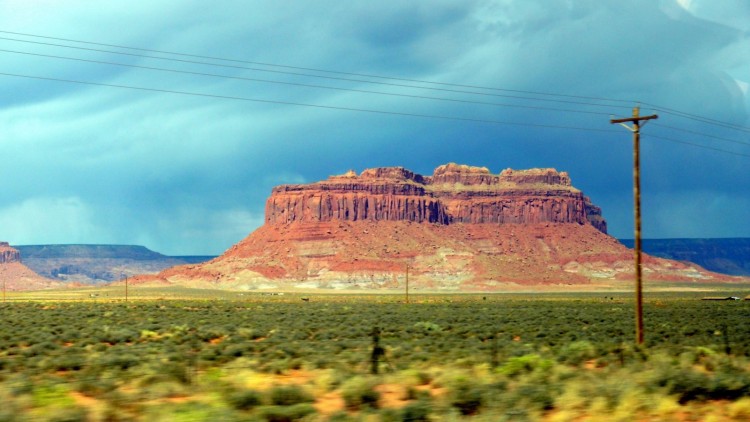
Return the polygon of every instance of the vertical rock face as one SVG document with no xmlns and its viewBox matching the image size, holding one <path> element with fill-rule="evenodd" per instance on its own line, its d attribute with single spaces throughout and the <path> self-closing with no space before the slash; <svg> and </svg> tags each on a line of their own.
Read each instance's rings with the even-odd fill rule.
<svg viewBox="0 0 750 422">
<path fill-rule="evenodd" d="M 605 219 L 603 218 L 601 208 L 597 206 L 593 205 L 588 197 L 584 197 L 586 217 L 590 224 L 591 224 L 600 231 L 607 234 L 607 224 Z"/>
<path fill-rule="evenodd" d="M 452 164 L 438 166 L 432 176 L 423 176 L 400 167 L 367 169 L 358 175 L 352 171 L 340 176 L 332 176 L 328 180 L 305 185 L 284 185 L 274 188 L 266 206 L 266 223 L 274 225 L 296 222 L 356 221 L 405 221 L 446 225 L 458 223 L 477 224 L 577 223 L 590 224 L 606 234 L 606 223 L 601 214 L 601 210 L 571 184 L 568 174 L 551 169 L 505 170 L 498 175 L 493 174 L 486 168 Z"/>
<path fill-rule="evenodd" d="M 0 242 L 0 264 L 8 263 L 21 262 L 20 252 L 10 246 L 8 242 Z"/>
<path fill-rule="evenodd" d="M 21 261 L 21 256 L 18 250 L 10 246 L 8 242 L 0 242 L 0 277 L 3 281 L 5 288 L 9 291 L 32 290 L 49 288 L 59 286 L 59 283 L 53 281 L 40 276 L 24 265 Z"/>
</svg>

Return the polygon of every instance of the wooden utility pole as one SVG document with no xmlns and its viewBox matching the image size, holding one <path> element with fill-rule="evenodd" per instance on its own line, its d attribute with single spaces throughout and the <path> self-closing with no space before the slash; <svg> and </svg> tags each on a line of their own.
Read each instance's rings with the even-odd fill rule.
<svg viewBox="0 0 750 422">
<path fill-rule="evenodd" d="M 659 118 L 657 115 L 639 116 L 639 107 L 633 108 L 633 116 L 629 118 L 615 119 L 610 120 L 611 124 L 620 124 L 632 132 L 634 136 L 633 140 L 634 178 L 634 196 L 635 232 L 634 247 L 635 269 L 636 293 L 636 344 L 642 344 L 644 340 L 642 306 L 642 276 L 641 253 L 641 215 L 640 192 L 640 130 L 641 126 L 640 122 Z M 625 124 L 629 122 L 632 123 L 632 127 Z"/>
<path fill-rule="evenodd" d="M 128 279 L 126 276 L 124 280 L 125 282 L 125 300 L 127 303 L 128 299 Z"/>
</svg>

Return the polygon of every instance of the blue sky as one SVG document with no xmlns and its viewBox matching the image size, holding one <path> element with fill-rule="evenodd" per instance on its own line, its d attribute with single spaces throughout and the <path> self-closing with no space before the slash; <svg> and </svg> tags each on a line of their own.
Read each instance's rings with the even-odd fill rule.
<svg viewBox="0 0 750 422">
<path fill-rule="evenodd" d="M 750 237 L 750 130 L 748 86 L 750 79 L 750 3 L 741 0 L 579 1 L 560 0 L 432 1 L 149 1 L 105 2 L 38 0 L 0 0 L 0 224 L 0 239 L 15 244 L 94 243 L 139 244 L 166 254 L 219 254 L 262 224 L 265 200 L 275 184 L 313 182 L 334 174 L 380 166 L 403 166 L 426 175 L 448 161 L 487 167 L 496 173 L 506 168 L 552 167 L 569 172 L 574 184 L 600 205 L 614 237 L 632 237 L 632 135 L 622 127 L 609 124 L 610 115 L 627 116 L 639 101 L 643 114 L 658 113 L 660 118 L 644 126 L 642 143 L 643 237 Z M 187 54 L 193 57 L 119 48 L 114 45 Z M 345 109 L 385 111 L 394 115 Z"/>
</svg>

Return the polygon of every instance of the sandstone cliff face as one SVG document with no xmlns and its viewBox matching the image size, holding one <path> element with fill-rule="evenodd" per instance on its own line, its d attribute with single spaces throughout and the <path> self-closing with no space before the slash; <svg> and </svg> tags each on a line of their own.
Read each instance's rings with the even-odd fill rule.
<svg viewBox="0 0 750 422">
<path fill-rule="evenodd" d="M 0 264 L 17 262 L 21 262 L 21 259 L 19 251 L 11 247 L 8 242 L 0 242 Z"/>
<path fill-rule="evenodd" d="M 606 222 L 601 215 L 601 210 L 578 190 L 572 187 L 568 174 L 551 169 L 516 170 L 506 169 L 498 175 L 493 174 L 486 168 L 452 164 L 437 167 L 432 176 L 423 176 L 400 167 L 367 169 L 358 176 L 351 171 L 344 175 L 331 177 L 325 181 L 304 185 L 284 185 L 274 188 L 266 206 L 266 224 L 287 224 L 295 222 L 358 221 L 403 221 L 435 223 L 445 225 L 457 223 L 482 224 L 574 223 L 590 224 L 606 234 Z"/>
<path fill-rule="evenodd" d="M 58 283 L 40 276 L 24 265 L 21 261 L 21 256 L 19 251 L 12 247 L 6 242 L 0 242 L 0 280 L 2 280 L 6 290 L 10 291 L 31 290 L 59 287 L 60 283 Z"/>
</svg>

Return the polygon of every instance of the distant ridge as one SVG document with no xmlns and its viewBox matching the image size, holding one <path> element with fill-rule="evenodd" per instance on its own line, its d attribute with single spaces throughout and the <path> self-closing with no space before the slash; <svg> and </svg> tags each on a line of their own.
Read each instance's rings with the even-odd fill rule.
<svg viewBox="0 0 750 422">
<path fill-rule="evenodd" d="M 135 245 L 112 245 L 68 244 L 59 244 L 57 245 L 23 245 L 15 246 L 21 253 L 24 259 L 33 258 L 43 258 L 47 259 L 52 258 L 110 258 L 146 260 L 167 258 L 168 257 L 143 246 Z"/>
<path fill-rule="evenodd" d="M 682 261 L 688 261 L 699 265 L 708 270 L 729 275 L 750 276 L 750 238 L 674 238 L 670 239 L 642 239 L 642 247 L 644 252 L 657 257 Z M 618 239 L 622 244 L 630 248 L 634 245 L 633 239 Z"/>
<path fill-rule="evenodd" d="M 140 274 L 152 274 L 174 266 L 201 263 L 214 258 L 214 256 L 167 256 L 139 245 L 59 244 L 61 245 L 22 245 L 14 247 L 21 253 L 23 262 L 37 273 L 46 277 L 61 281 L 91 284 L 105 283 Z"/>
</svg>

